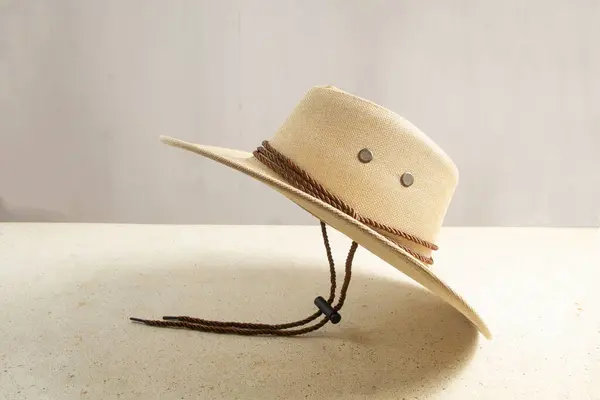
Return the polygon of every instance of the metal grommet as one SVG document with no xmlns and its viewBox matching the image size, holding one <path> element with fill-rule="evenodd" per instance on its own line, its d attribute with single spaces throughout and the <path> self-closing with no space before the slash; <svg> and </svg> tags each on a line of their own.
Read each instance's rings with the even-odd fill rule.
<svg viewBox="0 0 600 400">
<path fill-rule="evenodd" d="M 369 163 L 373 158 L 373 156 L 370 150 L 366 148 L 361 149 L 358 154 L 358 159 L 363 163 Z"/>
<path fill-rule="evenodd" d="M 406 172 L 401 175 L 400 180 L 401 184 L 405 187 L 409 187 L 410 186 L 414 183 L 414 179 L 413 175 L 409 172 Z"/>
</svg>

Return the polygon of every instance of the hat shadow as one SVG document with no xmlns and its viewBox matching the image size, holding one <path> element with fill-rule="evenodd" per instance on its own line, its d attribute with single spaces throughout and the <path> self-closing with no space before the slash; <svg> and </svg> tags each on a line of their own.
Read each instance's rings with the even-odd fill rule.
<svg viewBox="0 0 600 400">
<path fill-rule="evenodd" d="M 289 399 L 324 398 L 345 398 L 385 393 L 398 398 L 419 396 L 443 389 L 444 383 L 452 379 L 470 359 L 476 347 L 478 336 L 476 329 L 459 313 L 436 296 L 409 282 L 354 273 L 339 325 L 328 324 L 320 330 L 299 337 L 243 337 L 133 324 L 127 336 L 160 338 L 161 342 L 169 351 L 160 353 L 160 363 L 180 363 L 186 367 L 178 368 L 178 384 L 186 387 L 185 393 L 194 393 L 199 398 L 285 398 Z M 188 315 L 211 319 L 281 323 L 304 318 L 315 311 L 312 301 L 316 295 L 327 295 L 329 286 L 328 267 L 274 267 L 284 260 L 271 260 L 261 267 L 244 264 L 244 268 L 226 267 L 171 267 L 144 274 L 143 284 L 122 288 L 142 294 L 147 291 L 154 293 L 151 302 L 131 312 L 137 317 L 154 317 L 164 314 Z M 119 282 L 135 282 L 135 277 L 125 278 Z M 144 349 L 140 343 L 139 352 L 157 349 Z M 171 283 L 164 288 L 165 279 Z M 159 387 L 150 390 L 155 394 Z"/>
</svg>

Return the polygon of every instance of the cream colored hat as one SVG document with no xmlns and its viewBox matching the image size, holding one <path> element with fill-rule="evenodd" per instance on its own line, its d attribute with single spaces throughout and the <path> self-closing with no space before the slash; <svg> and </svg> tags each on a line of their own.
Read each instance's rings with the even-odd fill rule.
<svg viewBox="0 0 600 400">
<path fill-rule="evenodd" d="M 169 137 L 161 137 L 165 143 L 197 153 L 251 176 L 276 190 L 326 224 L 341 232 L 360 245 L 399 270 L 453 306 L 471 321 L 485 337 L 491 338 L 491 333 L 485 323 L 466 301 L 435 275 L 431 267 L 433 251 L 438 248 L 435 244 L 458 181 L 458 171 L 452 160 L 429 138 L 407 120 L 374 103 L 330 86 L 310 88 L 271 140 L 265 142 L 253 153 L 192 143 Z M 178 317 L 182 322 L 188 317 Z"/>
</svg>

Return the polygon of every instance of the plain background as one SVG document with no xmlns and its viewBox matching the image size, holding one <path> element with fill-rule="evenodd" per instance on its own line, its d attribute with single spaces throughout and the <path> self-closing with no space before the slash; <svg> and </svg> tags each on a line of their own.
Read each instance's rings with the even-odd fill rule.
<svg viewBox="0 0 600 400">
<path fill-rule="evenodd" d="M 202 158 L 158 143 L 158 135 L 165 134 L 207 144 L 253 150 L 262 140 L 270 137 L 303 94 L 313 85 L 331 84 L 381 104 L 409 119 L 447 151 L 459 167 L 461 180 L 446 220 L 446 225 L 600 226 L 600 2 L 596 1 L 287 1 L 164 1 L 160 0 L 44 1 L 0 0 L 0 221 L 72 221 L 162 223 L 275 224 L 315 223 L 311 217 L 256 181 Z"/>
</svg>

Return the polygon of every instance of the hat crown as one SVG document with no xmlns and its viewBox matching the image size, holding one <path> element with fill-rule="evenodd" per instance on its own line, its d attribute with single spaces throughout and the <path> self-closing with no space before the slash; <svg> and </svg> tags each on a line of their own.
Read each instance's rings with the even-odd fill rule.
<svg viewBox="0 0 600 400">
<path fill-rule="evenodd" d="M 451 159 L 442 149 L 410 122 L 389 110 L 374 103 L 330 86 L 313 88 L 307 92 L 270 141 L 274 148 L 292 160 L 313 178 L 363 216 L 413 235 L 430 242 L 435 242 L 458 182 L 458 171 Z M 422 253 L 429 253 L 429 249 L 419 248 Z"/>
</svg>

